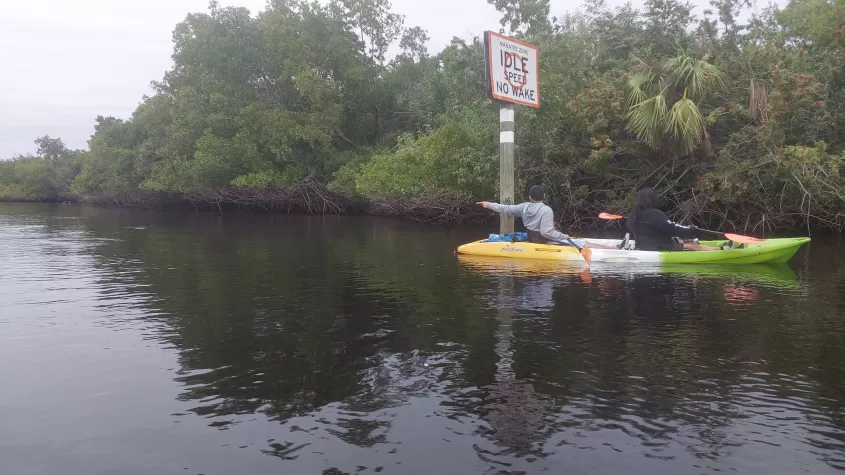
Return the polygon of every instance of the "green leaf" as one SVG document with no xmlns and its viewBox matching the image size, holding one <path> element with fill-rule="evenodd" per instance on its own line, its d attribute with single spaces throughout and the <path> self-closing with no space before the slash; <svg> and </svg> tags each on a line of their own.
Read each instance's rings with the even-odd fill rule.
<svg viewBox="0 0 845 475">
<path fill-rule="evenodd" d="M 630 76 L 626 85 L 627 107 L 630 107 L 636 104 L 644 101 L 648 98 L 647 89 L 656 77 L 653 73 L 649 72 L 648 73 L 638 74 Z"/>
<path fill-rule="evenodd" d="M 703 117 L 697 105 L 690 99 L 684 97 L 673 105 L 668 114 L 665 131 L 678 141 L 682 148 L 687 152 L 691 152 L 701 143 L 704 126 Z"/>
<path fill-rule="evenodd" d="M 652 147 L 657 148 L 666 129 L 667 112 L 666 97 L 661 93 L 657 95 L 635 104 L 629 108 L 626 117 L 628 121 L 628 128 L 637 135 L 638 139 L 646 143 Z"/>
<path fill-rule="evenodd" d="M 725 75 L 718 67 L 703 60 L 699 60 L 683 54 L 664 60 L 662 66 L 669 74 L 675 78 L 674 85 L 688 90 L 692 97 L 700 97 L 706 93 L 724 85 Z"/>
</svg>

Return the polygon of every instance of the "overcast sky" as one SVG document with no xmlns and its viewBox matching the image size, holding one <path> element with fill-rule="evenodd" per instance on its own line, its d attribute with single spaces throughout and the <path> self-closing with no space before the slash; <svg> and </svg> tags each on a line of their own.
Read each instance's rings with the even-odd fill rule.
<svg viewBox="0 0 845 475">
<path fill-rule="evenodd" d="M 45 134 L 62 138 L 70 148 L 86 148 L 97 115 L 129 117 L 144 94 L 151 94 L 150 80 L 159 80 L 171 64 L 171 31 L 190 12 L 207 11 L 208 0 L 0 0 L 0 143 L 0 159 L 35 151 L 34 139 Z M 406 25 L 418 25 L 428 30 L 431 40 L 428 48 L 435 53 L 450 41 L 453 36 L 469 37 L 486 29 L 497 29 L 500 15 L 484 0 L 393 0 L 394 11 L 406 15 Z M 220 4 L 248 7 L 253 14 L 264 8 L 267 0 L 221 0 Z M 552 0 L 553 15 L 578 8 L 582 0 Z M 694 5 L 707 6 L 708 0 L 693 0 Z M 609 5 L 621 5 L 624 0 L 608 0 Z"/>
</svg>

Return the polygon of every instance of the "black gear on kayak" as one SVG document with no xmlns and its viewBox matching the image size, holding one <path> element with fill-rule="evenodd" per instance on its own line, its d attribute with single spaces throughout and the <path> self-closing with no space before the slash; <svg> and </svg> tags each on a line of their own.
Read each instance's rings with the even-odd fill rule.
<svg viewBox="0 0 845 475">
<path fill-rule="evenodd" d="M 546 244 L 548 241 L 539 231 L 527 230 L 528 237 L 528 241 L 532 243 L 542 244 Z"/>
</svg>

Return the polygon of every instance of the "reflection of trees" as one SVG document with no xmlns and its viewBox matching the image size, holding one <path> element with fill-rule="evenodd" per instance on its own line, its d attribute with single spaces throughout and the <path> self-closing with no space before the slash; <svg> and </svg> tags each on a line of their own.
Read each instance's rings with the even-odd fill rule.
<svg viewBox="0 0 845 475">
<path fill-rule="evenodd" d="M 159 322 L 156 336 L 176 346 L 180 352 L 180 381 L 186 385 L 180 399 L 199 401 L 194 412 L 211 418 L 215 426 L 224 428 L 239 415 L 260 411 L 280 420 L 307 413 L 331 403 L 340 402 L 339 410 L 365 412 L 402 404 L 409 396 L 425 390 L 430 382 L 415 390 L 407 384 L 413 372 L 421 369 L 430 351 L 455 355 L 456 351 L 444 351 L 449 341 L 462 354 L 460 371 L 447 378 L 459 387 L 463 372 L 485 380 L 492 364 L 485 351 L 493 337 L 489 324 L 471 316 L 481 313 L 457 299 L 441 299 L 443 293 L 466 294 L 456 282 L 455 268 L 442 265 L 453 262 L 446 243 L 425 238 L 412 240 L 419 252 L 411 255 L 406 249 L 408 242 L 395 243 L 396 231 L 374 235 L 371 229 L 327 223 L 326 230 L 314 228 L 317 220 L 299 219 L 282 220 L 284 224 L 300 222 L 302 226 L 261 228 L 219 223 L 219 218 L 201 215 L 187 223 L 159 223 L 135 230 L 145 220 L 128 214 L 121 219 L 93 220 L 88 224 L 95 233 L 120 237 L 97 250 L 105 263 L 117 263 L 130 254 L 142 262 L 143 274 L 133 274 L 131 285 L 154 297 Z M 336 427 L 344 427 L 342 439 L 365 446 L 385 437 L 369 438 L 384 423 L 359 416 L 333 422 Z M 425 252 L 431 247 L 443 256 L 434 263 Z M 418 348 L 426 352 L 413 359 L 402 356 Z"/>
<path fill-rule="evenodd" d="M 695 274 L 603 276 L 597 271 L 589 284 L 575 272 L 561 271 L 557 276 L 491 272 L 455 263 L 449 252 L 459 240 L 441 232 L 387 220 L 225 216 L 198 215 L 185 218 L 97 210 L 99 217 L 83 220 L 92 236 L 117 240 L 98 242 L 95 252 L 113 271 L 113 279 L 150 298 L 150 334 L 176 347 L 180 356 L 181 399 L 197 401 L 195 411 L 223 429 L 242 415 L 262 412 L 281 421 L 329 407 L 336 414 L 327 424 L 338 439 L 364 448 L 390 440 L 390 420 L 375 413 L 435 394 L 443 400 L 439 417 L 483 417 L 491 431 L 482 433 L 503 448 L 499 453 L 479 453 L 490 460 L 550 452 L 548 444 L 596 445 L 611 430 L 640 441 L 642 453 L 663 457 L 676 443 L 699 457 L 721 459 L 746 440 L 735 434 L 759 398 L 801 400 L 797 411 L 821 426 L 842 422 L 843 350 L 839 336 L 845 331 L 845 323 L 833 309 L 845 310 L 841 286 L 845 272 L 835 266 L 814 286 L 778 287 L 750 280 L 742 284 L 757 291 L 755 302 L 729 302 L 724 294 L 725 275 Z M 834 430 L 814 436 L 826 451 L 842 450 L 842 436 Z M 278 442 L 267 451 L 281 457 L 294 457 L 299 446 Z M 575 432 L 588 435 L 573 443 Z"/>
</svg>

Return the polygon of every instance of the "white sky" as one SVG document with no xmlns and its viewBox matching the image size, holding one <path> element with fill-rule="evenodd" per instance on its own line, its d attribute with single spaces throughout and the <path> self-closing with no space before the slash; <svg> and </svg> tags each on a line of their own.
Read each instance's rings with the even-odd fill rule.
<svg viewBox="0 0 845 475">
<path fill-rule="evenodd" d="M 184 19 L 188 12 L 207 12 L 208 0 L 0 0 L 0 159 L 35 151 L 34 138 L 47 134 L 62 138 L 70 148 L 86 148 L 97 115 L 125 118 L 130 116 L 144 94 L 151 94 L 150 81 L 160 79 L 171 64 L 171 34 L 175 25 Z M 484 0 L 393 0 L 394 12 L 406 15 L 406 26 L 418 25 L 429 31 L 431 52 L 439 51 L 454 36 L 469 37 L 486 29 L 498 29 L 500 14 Z M 253 14 L 265 8 L 266 0 L 220 0 L 221 5 L 247 6 Z M 553 15 L 576 9 L 582 4 L 582 0 L 552 0 Z M 694 4 L 706 7 L 708 0 L 693 0 Z M 621 5 L 624 0 L 608 0 L 609 5 Z"/>
</svg>

